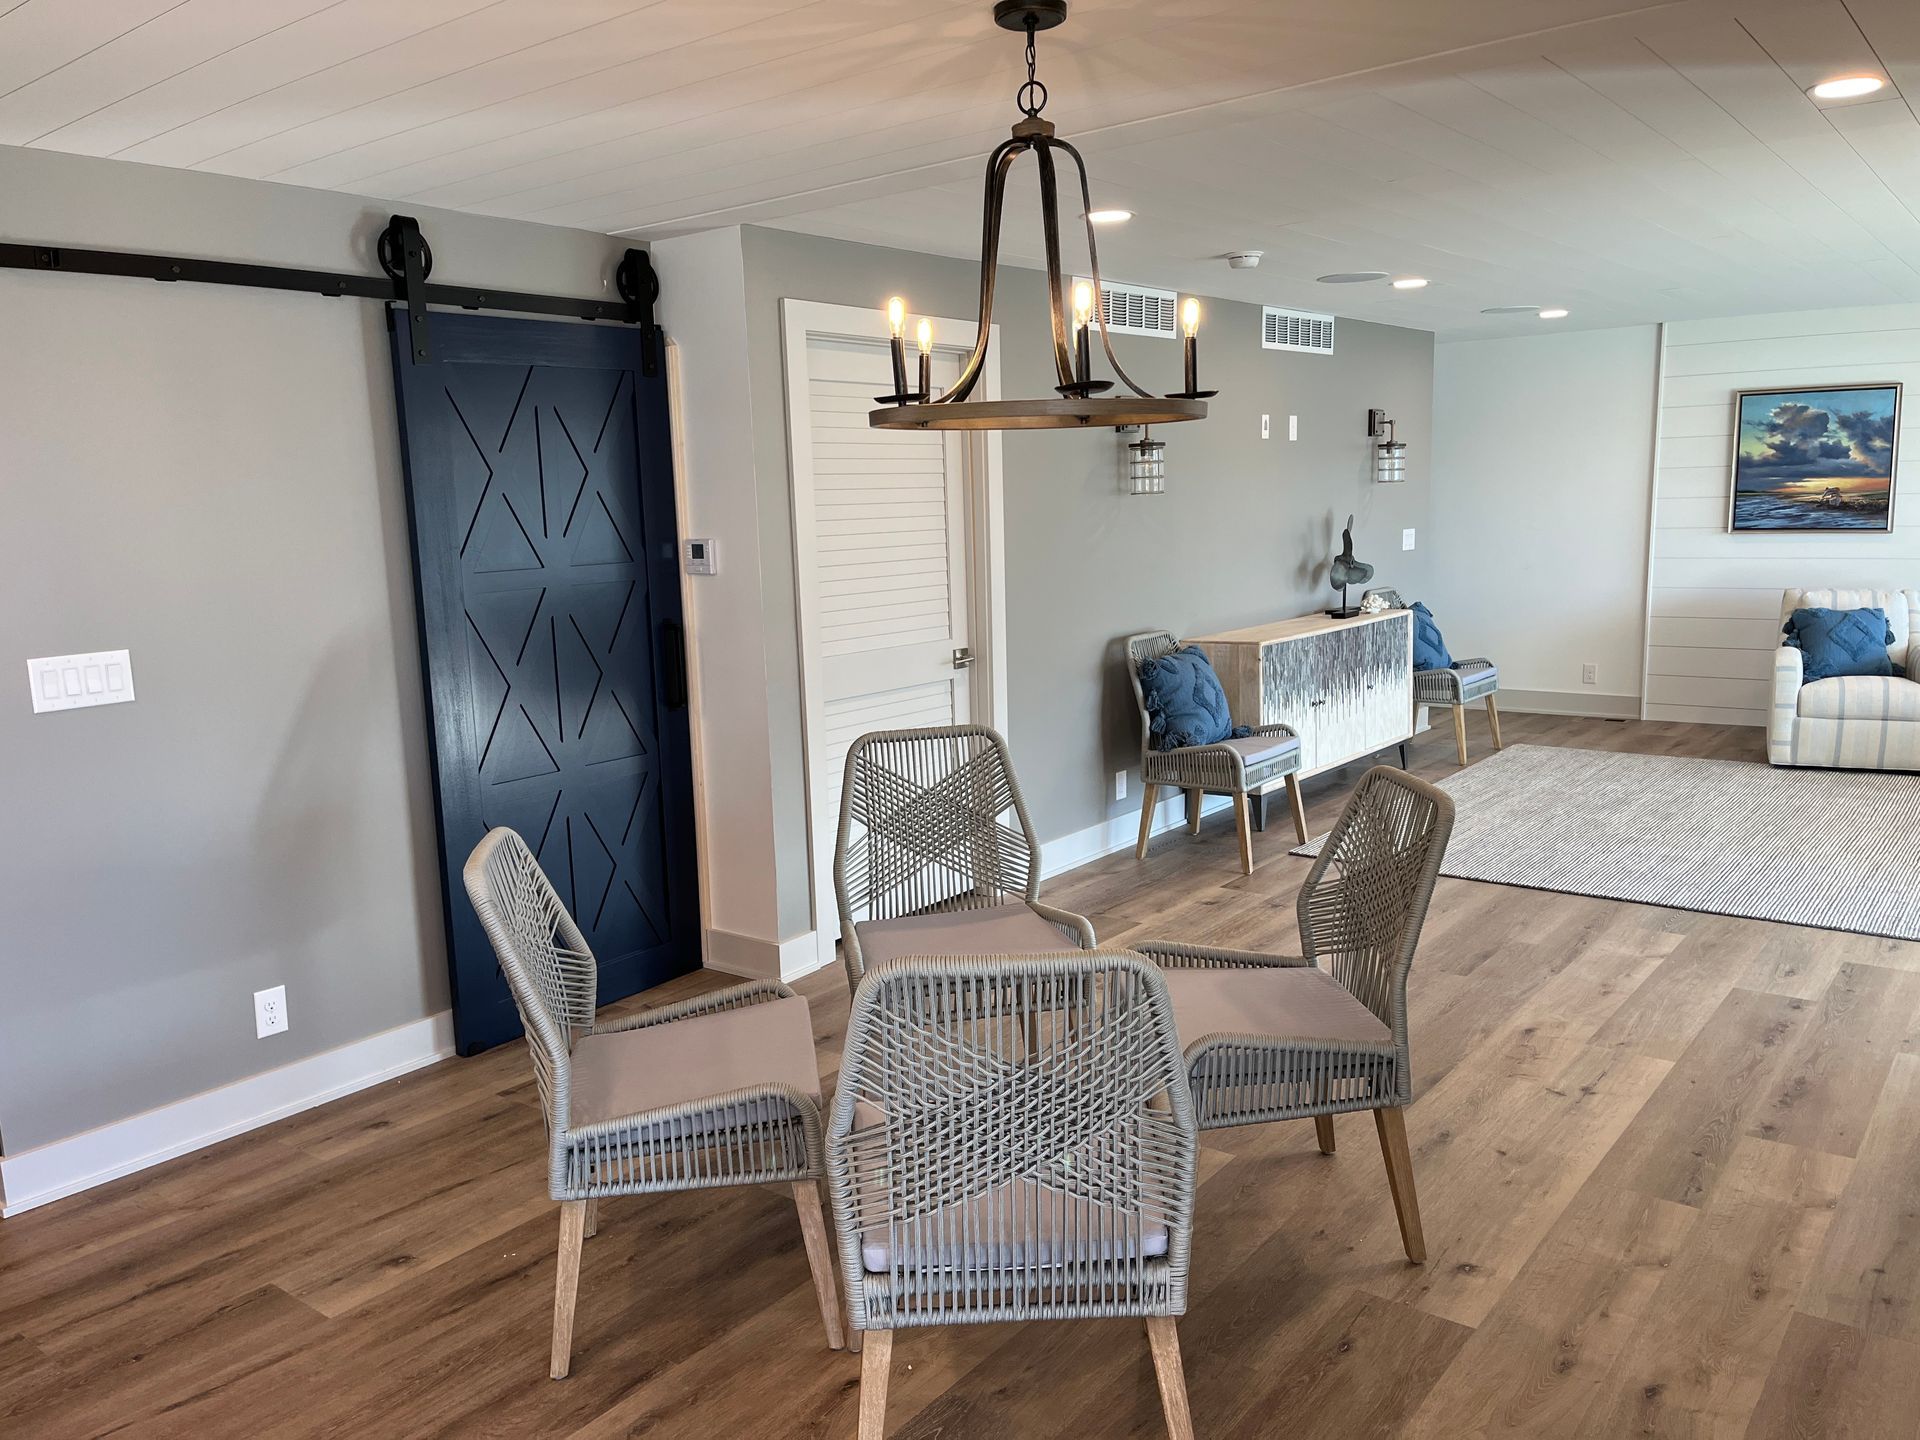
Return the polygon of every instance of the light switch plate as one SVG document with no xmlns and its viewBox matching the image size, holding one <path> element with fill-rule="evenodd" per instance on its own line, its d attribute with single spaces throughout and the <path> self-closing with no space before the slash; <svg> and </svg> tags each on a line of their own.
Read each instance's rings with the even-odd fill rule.
<svg viewBox="0 0 1920 1440">
<path fill-rule="evenodd" d="M 1293 442 L 1298 440 L 1298 415 L 1288 415 L 1288 441 Z"/>
<path fill-rule="evenodd" d="M 135 700 L 129 651 L 121 650 L 32 659 L 27 662 L 34 712 L 39 713 L 127 702 Z"/>
<path fill-rule="evenodd" d="M 1413 551 L 1416 547 L 1416 529 L 1408 528 L 1402 531 L 1402 551 Z"/>
</svg>

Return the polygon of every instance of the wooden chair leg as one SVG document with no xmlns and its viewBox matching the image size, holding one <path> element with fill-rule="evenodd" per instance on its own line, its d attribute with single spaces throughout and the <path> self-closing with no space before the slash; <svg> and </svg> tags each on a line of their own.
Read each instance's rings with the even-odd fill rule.
<svg viewBox="0 0 1920 1440">
<path fill-rule="evenodd" d="M 565 1378 L 570 1372 L 571 1346 L 582 1247 L 585 1231 L 587 1201 L 562 1202 L 561 1211 L 550 1374 L 554 1380 Z"/>
<path fill-rule="evenodd" d="M 1146 1323 L 1168 1433 L 1172 1440 L 1194 1440 L 1175 1318 L 1170 1317 L 1149 1317 Z"/>
<path fill-rule="evenodd" d="M 890 1330 L 873 1330 L 866 1335 L 862 1358 L 858 1437 L 862 1440 L 879 1440 L 883 1437 L 893 1335 Z"/>
<path fill-rule="evenodd" d="M 1319 1115 L 1314 1118 L 1319 1149 L 1323 1155 L 1333 1155 L 1335 1151 L 1335 1133 L 1332 1115 Z"/>
<path fill-rule="evenodd" d="M 584 1202 L 586 1206 L 583 1233 L 583 1238 L 592 1238 L 597 1235 L 599 1224 L 598 1218 L 600 1201 L 599 1197 L 593 1197 Z"/>
<path fill-rule="evenodd" d="M 1464 715 L 1464 704 L 1455 704 L 1450 707 L 1452 712 L 1459 765 L 1463 767 L 1468 764 L 1466 729 Z"/>
<path fill-rule="evenodd" d="M 1497 751 L 1503 748 L 1501 735 L 1499 714 L 1494 693 L 1490 693 L 1484 698 L 1491 731 L 1493 748 Z"/>
<path fill-rule="evenodd" d="M 1404 1111 L 1396 1106 L 1373 1111 L 1378 1131 L 1396 1215 L 1407 1257 L 1415 1263 L 1424 1263 L 1427 1257 L 1404 1122 Z"/>
<path fill-rule="evenodd" d="M 1248 795 L 1242 792 L 1234 795 L 1234 800 L 1243 872 L 1249 875 L 1253 872 L 1251 821 Z"/>
<path fill-rule="evenodd" d="M 807 1180 L 793 1183 L 793 1190 L 807 1256 L 830 1349 L 841 1350 L 845 1344 L 840 1305 L 818 1181 Z"/>
<path fill-rule="evenodd" d="M 1139 835 L 1135 858 L 1145 860 L 1152 829 L 1153 814 L 1159 788 L 1157 783 L 1144 783 Z"/>
<path fill-rule="evenodd" d="M 1289 774 L 1286 778 L 1286 787 L 1298 842 L 1304 844 L 1308 841 L 1309 835 L 1302 793 L 1297 775 Z"/>
<path fill-rule="evenodd" d="M 1185 791 L 1187 814 L 1187 826 L 1189 834 L 1196 835 L 1200 833 L 1203 793 L 1199 790 L 1190 788 Z"/>
</svg>

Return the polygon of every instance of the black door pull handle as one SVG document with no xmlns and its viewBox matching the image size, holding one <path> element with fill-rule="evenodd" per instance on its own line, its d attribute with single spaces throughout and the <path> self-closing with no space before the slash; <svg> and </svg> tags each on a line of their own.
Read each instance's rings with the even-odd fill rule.
<svg viewBox="0 0 1920 1440">
<path fill-rule="evenodd" d="M 674 710 L 684 709 L 688 702 L 688 678 L 684 628 L 679 621 L 668 620 L 663 623 L 662 629 L 665 699 L 668 708 Z"/>
</svg>

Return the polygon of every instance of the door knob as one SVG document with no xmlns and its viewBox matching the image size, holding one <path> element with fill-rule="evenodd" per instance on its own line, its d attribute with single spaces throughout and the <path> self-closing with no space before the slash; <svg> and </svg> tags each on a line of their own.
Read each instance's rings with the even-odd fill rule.
<svg viewBox="0 0 1920 1440">
<path fill-rule="evenodd" d="M 974 663 L 975 658 L 969 646 L 953 649 L 952 656 L 952 664 L 954 669 L 963 669 L 971 667 Z"/>
</svg>

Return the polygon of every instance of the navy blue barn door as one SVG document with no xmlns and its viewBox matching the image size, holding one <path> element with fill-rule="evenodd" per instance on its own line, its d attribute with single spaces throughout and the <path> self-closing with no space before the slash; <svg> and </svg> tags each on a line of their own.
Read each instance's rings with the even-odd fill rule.
<svg viewBox="0 0 1920 1440">
<path fill-rule="evenodd" d="M 434 313 L 430 363 L 414 363 L 407 313 L 390 313 L 428 693 L 457 1048 L 468 1055 L 521 1033 L 511 996 L 460 880 L 465 857 L 489 827 L 506 824 L 525 836 L 599 959 L 599 999 L 605 1004 L 699 965 L 690 748 L 665 377 L 643 374 L 639 329 Z"/>
</svg>

